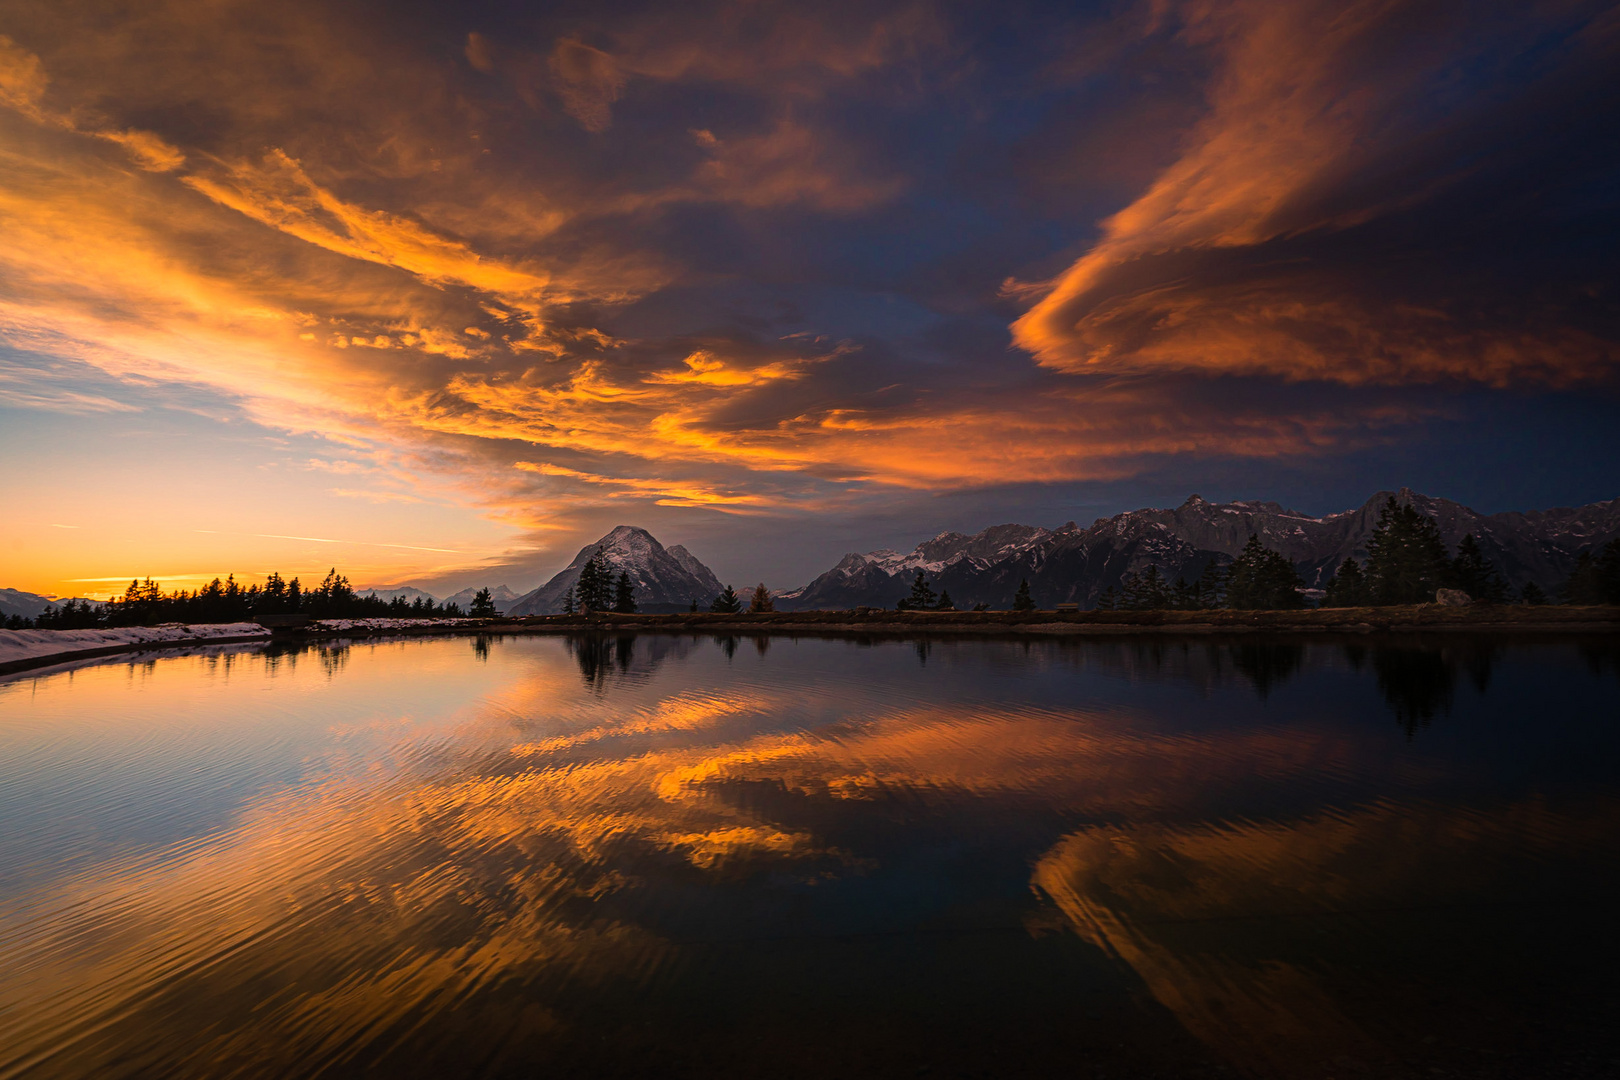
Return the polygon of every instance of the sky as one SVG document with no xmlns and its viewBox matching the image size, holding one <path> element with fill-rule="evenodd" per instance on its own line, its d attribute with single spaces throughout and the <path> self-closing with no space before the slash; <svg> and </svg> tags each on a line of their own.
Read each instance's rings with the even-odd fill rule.
<svg viewBox="0 0 1620 1080">
<path fill-rule="evenodd" d="M 1313 514 L 1353 508 L 1377 490 L 1409 486 L 1490 512 L 1578 504 L 1620 496 L 1620 8 L 1603 3 L 1398 0 L 1059 3 L 511 3 L 0 0 L 0 585 L 53 595 L 105 595 L 137 575 L 188 588 L 217 575 L 346 573 L 358 585 L 536 587 L 611 526 L 632 523 L 688 548 L 727 581 L 799 586 L 845 554 L 1013 521 L 1049 526 L 1187 498 L 1269 498 Z"/>
</svg>

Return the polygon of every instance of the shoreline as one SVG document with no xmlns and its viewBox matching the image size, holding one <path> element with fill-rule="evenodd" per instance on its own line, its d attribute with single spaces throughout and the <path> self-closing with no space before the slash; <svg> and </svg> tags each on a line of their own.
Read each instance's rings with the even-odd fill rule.
<svg viewBox="0 0 1620 1080">
<path fill-rule="evenodd" d="M 1608 634 L 1620 632 L 1620 607 L 1448 607 L 1422 605 L 1406 607 L 1253 611 L 918 612 L 900 612 L 878 609 L 750 614 L 691 613 L 630 615 L 612 613 L 502 618 L 451 625 L 435 621 L 426 625 L 312 626 L 298 634 L 204 635 L 126 642 L 26 656 L 0 662 L 0 677 L 80 661 L 137 653 L 215 645 L 264 644 L 349 639 L 478 634 L 570 635 L 584 633 L 714 634 L 988 638 L 1192 637 L 1255 634 L 1305 635 L 1518 634 Z"/>
</svg>

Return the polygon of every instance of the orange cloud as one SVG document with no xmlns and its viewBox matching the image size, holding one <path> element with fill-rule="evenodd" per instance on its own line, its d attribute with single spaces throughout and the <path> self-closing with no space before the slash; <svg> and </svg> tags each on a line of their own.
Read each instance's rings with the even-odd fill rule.
<svg viewBox="0 0 1620 1080">
<path fill-rule="evenodd" d="M 1610 376 L 1620 359 L 1617 346 L 1553 313 L 1513 326 L 1496 326 L 1463 295 L 1428 303 L 1381 287 L 1392 267 L 1367 261 L 1366 253 L 1328 248 L 1334 237 L 1433 201 L 1463 176 L 1449 160 L 1418 182 L 1379 183 L 1379 174 L 1417 138 L 1398 121 L 1425 110 L 1435 76 L 1472 45 L 1462 28 L 1409 3 L 1243 3 L 1226 5 L 1182 4 L 1171 8 L 1181 42 L 1208 51 L 1219 69 L 1208 93 L 1208 113 L 1189 135 L 1184 153 L 1133 202 L 1107 219 L 1090 250 L 1040 290 L 1046 293 L 1013 326 L 1014 340 L 1047 367 L 1070 373 L 1200 372 L 1385 385 L 1455 380 L 1502 386 L 1521 381 L 1566 384 Z M 1388 40 L 1415 21 L 1424 39 L 1396 52 Z M 1028 295 L 1037 289 L 1008 280 L 1008 295 Z M 1427 296 L 1434 284 L 1414 282 Z"/>
</svg>

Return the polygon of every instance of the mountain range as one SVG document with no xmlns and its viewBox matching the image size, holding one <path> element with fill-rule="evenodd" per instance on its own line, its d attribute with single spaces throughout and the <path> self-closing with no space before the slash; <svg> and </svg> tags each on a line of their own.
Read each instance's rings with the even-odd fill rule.
<svg viewBox="0 0 1620 1080">
<path fill-rule="evenodd" d="M 1000 524 L 971 535 L 946 531 L 904 553 L 886 550 L 849 554 L 805 586 L 774 594 L 778 610 L 846 609 L 861 606 L 893 607 L 909 591 L 917 570 L 923 571 L 934 589 L 948 591 L 957 607 L 1009 608 L 1021 581 L 1027 580 L 1039 607 L 1069 602 L 1092 608 L 1102 592 L 1152 565 L 1169 579 L 1196 579 L 1208 566 L 1229 564 L 1252 535 L 1290 560 L 1310 589 L 1321 589 L 1346 557 L 1364 560 L 1381 508 L 1391 496 L 1433 518 L 1451 550 L 1470 532 L 1510 585 L 1519 590 L 1531 583 L 1554 595 L 1582 554 L 1620 537 L 1620 499 L 1543 511 L 1482 514 L 1456 502 L 1403 489 L 1378 493 L 1356 509 L 1317 518 L 1264 500 L 1211 503 L 1194 494 L 1175 509 L 1141 509 L 1098 519 L 1085 528 L 1072 521 L 1054 529 L 1020 524 Z M 665 547 L 645 529 L 622 524 L 580 550 L 571 563 L 540 587 L 519 597 L 504 585 L 491 590 L 498 611 L 513 616 L 558 613 L 590 555 L 600 549 L 614 576 L 628 571 L 642 612 L 685 611 L 694 600 L 704 609 L 723 587 L 716 575 L 682 546 Z M 0 616 L 36 617 L 50 599 L 13 589 L 0 589 Z M 363 595 L 434 599 L 429 593 L 409 587 L 360 590 Z M 445 599 L 467 610 L 477 590 L 469 587 Z"/>
<path fill-rule="evenodd" d="M 15 616 L 31 619 L 35 618 L 48 606 L 60 606 L 72 599 L 99 607 L 104 605 L 105 601 L 86 598 L 54 598 L 10 588 L 0 588 L 0 618 Z"/>
<path fill-rule="evenodd" d="M 615 579 L 622 571 L 630 574 L 638 606 L 644 612 L 686 611 L 695 599 L 704 609 L 723 587 L 712 571 L 680 545 L 666 548 L 645 529 L 620 524 L 594 543 L 582 547 L 572 562 L 543 585 L 518 599 L 505 613 L 514 616 L 547 614 L 562 611 L 566 593 L 578 583 L 581 569 L 596 551 L 600 550 Z"/>
<path fill-rule="evenodd" d="M 1553 594 L 1569 573 L 1578 555 L 1620 535 L 1620 498 L 1572 509 L 1485 515 L 1457 503 L 1403 489 L 1397 493 L 1378 492 L 1359 508 L 1318 518 L 1262 500 L 1213 504 L 1194 494 L 1176 509 L 1141 509 L 1097 520 L 1087 528 L 1071 522 L 1055 529 L 1013 524 L 995 526 L 973 535 L 947 531 L 903 554 L 889 550 L 850 554 L 807 585 L 775 596 L 780 610 L 842 609 L 863 605 L 891 607 L 907 593 L 918 569 L 924 572 L 935 590 L 946 590 L 959 608 L 983 602 L 994 608 L 1009 608 L 1021 581 L 1027 580 L 1039 607 L 1070 601 L 1091 608 L 1103 591 L 1153 564 L 1172 581 L 1181 576 L 1194 581 L 1210 564 L 1224 565 L 1239 553 L 1251 534 L 1290 559 L 1309 588 L 1320 589 L 1346 557 L 1364 558 L 1382 506 L 1391 496 L 1433 518 L 1451 549 L 1470 532 L 1507 581 L 1518 589 L 1531 582 Z"/>
</svg>

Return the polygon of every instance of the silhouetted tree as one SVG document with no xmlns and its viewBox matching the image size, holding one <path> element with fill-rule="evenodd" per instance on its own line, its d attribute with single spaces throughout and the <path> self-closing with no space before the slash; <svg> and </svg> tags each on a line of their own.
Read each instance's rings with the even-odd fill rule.
<svg viewBox="0 0 1620 1080">
<path fill-rule="evenodd" d="M 748 609 L 750 614 L 757 614 L 774 612 L 774 602 L 769 591 L 761 581 L 753 592 Z"/>
<path fill-rule="evenodd" d="M 1012 610 L 1016 612 L 1027 612 L 1036 610 L 1036 606 L 1031 594 L 1027 579 L 1022 579 L 1013 601 Z"/>
<path fill-rule="evenodd" d="M 1119 606 L 1126 610 L 1158 610 L 1172 607 L 1172 599 L 1170 587 L 1156 565 L 1151 564 L 1141 574 L 1129 573 L 1122 580 L 1122 593 Z"/>
<path fill-rule="evenodd" d="M 1582 605 L 1620 604 L 1620 539 L 1611 540 L 1596 556 L 1592 551 L 1581 552 L 1573 571 L 1560 590 L 1560 598 L 1564 603 Z"/>
<path fill-rule="evenodd" d="M 615 586 L 613 609 L 616 613 L 628 614 L 637 612 L 637 606 L 634 596 L 634 586 L 629 577 L 627 569 L 619 573 Z"/>
<path fill-rule="evenodd" d="M 1228 606 L 1237 609 L 1296 609 L 1306 606 L 1300 591 L 1303 583 L 1294 567 L 1283 555 L 1262 545 L 1256 535 L 1252 534 L 1243 550 L 1226 571 L 1226 601 Z"/>
<path fill-rule="evenodd" d="M 1097 610 L 1110 611 L 1115 610 L 1118 604 L 1117 591 L 1113 585 L 1107 585 L 1098 596 Z"/>
<path fill-rule="evenodd" d="M 716 613 L 737 614 L 741 608 L 741 600 L 730 585 L 728 584 L 722 593 L 717 596 L 710 606 L 710 611 Z"/>
<path fill-rule="evenodd" d="M 1548 604 L 1548 598 L 1545 592 L 1534 581 L 1526 583 L 1520 591 L 1520 603 L 1529 606 L 1541 606 Z"/>
<path fill-rule="evenodd" d="M 1367 582 L 1360 566 L 1352 556 L 1345 559 L 1326 585 L 1326 594 L 1322 602 L 1322 607 L 1347 607 L 1364 606 L 1369 602 Z"/>
<path fill-rule="evenodd" d="M 937 601 L 937 597 L 927 581 L 924 571 L 919 569 L 913 582 L 909 595 L 901 600 L 897 606 L 898 610 L 921 610 L 933 607 Z"/>
<path fill-rule="evenodd" d="M 1459 543 L 1457 555 L 1451 562 L 1451 579 L 1454 586 L 1468 593 L 1473 600 L 1483 603 L 1496 604 L 1504 603 L 1507 598 L 1507 587 L 1493 563 L 1486 557 L 1471 533 L 1464 536 Z"/>
<path fill-rule="evenodd" d="M 576 588 L 571 584 L 564 594 L 563 603 L 563 613 L 567 615 L 571 615 L 575 614 L 577 610 L 576 595 Z"/>
<path fill-rule="evenodd" d="M 938 602 L 936 606 L 936 610 L 945 611 L 955 611 L 955 606 L 949 596 L 948 590 L 942 590 Z"/>
<path fill-rule="evenodd" d="M 610 610 L 613 602 L 613 584 L 610 570 L 601 550 L 597 548 L 583 565 L 576 586 L 576 597 L 580 610 L 586 612 L 597 612 Z"/>
<path fill-rule="evenodd" d="M 497 614 L 491 591 L 488 587 L 484 587 L 475 594 L 470 607 L 470 614 L 474 617 L 493 617 Z"/>
<path fill-rule="evenodd" d="M 1379 523 L 1368 543 L 1367 578 L 1371 603 L 1384 605 L 1430 603 L 1434 601 L 1437 590 L 1449 580 L 1450 562 L 1444 542 L 1434 521 L 1410 505 L 1402 506 L 1391 496 L 1381 510 Z"/>
</svg>

